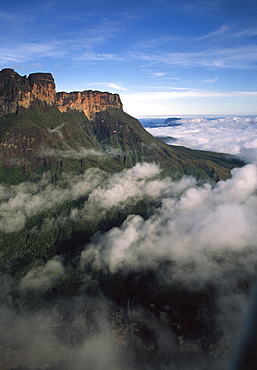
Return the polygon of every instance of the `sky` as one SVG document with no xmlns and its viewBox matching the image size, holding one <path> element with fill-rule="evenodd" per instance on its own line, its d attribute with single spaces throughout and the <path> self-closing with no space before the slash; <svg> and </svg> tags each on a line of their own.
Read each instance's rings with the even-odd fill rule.
<svg viewBox="0 0 257 370">
<path fill-rule="evenodd" d="M 257 0 L 133 0 L 124 2 L 115 0 L 110 1 L 96 0 L 46 0 L 36 1 L 2 0 L 0 6 L 0 68 L 12 68 L 22 75 L 38 72 L 50 72 L 54 76 L 58 91 L 100 90 L 120 94 L 124 107 L 124 111 L 138 118 L 148 116 L 193 115 L 257 115 Z"/>
</svg>

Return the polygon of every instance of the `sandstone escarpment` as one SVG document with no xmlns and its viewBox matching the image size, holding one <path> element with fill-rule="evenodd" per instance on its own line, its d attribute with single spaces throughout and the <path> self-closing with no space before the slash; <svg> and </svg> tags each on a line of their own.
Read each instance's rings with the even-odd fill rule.
<svg viewBox="0 0 257 370">
<path fill-rule="evenodd" d="M 57 93 L 57 105 L 58 109 L 62 112 L 66 112 L 72 110 L 83 111 L 86 116 L 89 120 L 93 120 L 96 112 L 100 112 L 109 108 L 114 108 L 122 110 L 122 103 L 118 94 L 113 94 L 106 92 L 87 90 L 88 91 L 65 93 L 67 92 L 61 92 Z"/>
<path fill-rule="evenodd" d="M 121 110 L 123 109 L 121 100 L 118 94 L 113 94 L 108 92 L 104 92 L 88 90 L 80 92 L 73 92 L 69 93 L 65 92 L 60 92 L 56 94 L 55 83 L 52 74 L 48 73 L 33 73 L 28 76 L 21 76 L 12 69 L 3 69 L 0 73 L 0 116 L 11 113 L 17 113 L 19 107 L 29 108 L 34 106 L 41 107 L 57 106 L 60 112 L 75 111 L 83 112 L 89 120 L 93 120 L 95 116 L 95 113 L 103 111 L 109 108 L 113 108 Z"/>
<path fill-rule="evenodd" d="M 47 106 L 52 106 L 56 104 L 56 94 L 54 78 L 50 73 L 38 73 L 30 74 L 28 77 L 20 75 L 12 69 L 3 69 L 0 73 L 0 116 L 10 113 L 17 113 L 19 107 L 30 108 L 33 104 Z"/>
<path fill-rule="evenodd" d="M 7 181 L 5 169 L 23 168 L 23 175 L 31 173 L 32 169 L 50 167 L 53 172 L 59 173 L 72 170 L 80 172 L 92 166 L 114 171 L 130 167 L 139 162 L 156 162 L 168 172 L 177 177 L 184 175 L 191 175 L 200 178 L 209 178 L 215 181 L 228 178 L 232 168 L 243 163 L 225 158 L 223 154 L 195 151 L 181 147 L 169 146 L 152 137 L 136 119 L 126 114 L 123 110 L 119 95 L 98 91 L 66 92 L 56 93 L 54 79 L 50 73 L 37 73 L 22 77 L 12 69 L 5 69 L 0 72 L 0 181 Z M 98 155 L 98 151 L 103 152 L 103 156 Z M 111 154 L 106 158 L 105 153 Z"/>
</svg>

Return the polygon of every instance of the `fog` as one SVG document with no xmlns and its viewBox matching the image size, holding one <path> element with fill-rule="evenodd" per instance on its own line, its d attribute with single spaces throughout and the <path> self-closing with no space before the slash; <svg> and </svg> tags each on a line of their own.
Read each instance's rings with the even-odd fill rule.
<svg viewBox="0 0 257 370">
<path fill-rule="evenodd" d="M 137 269 L 148 267 L 157 267 L 161 259 L 177 260 L 177 263 L 182 265 L 188 261 L 196 263 L 195 273 L 196 277 L 192 273 L 192 269 L 183 271 L 183 279 L 197 280 L 213 278 L 217 274 L 220 267 L 218 263 L 212 264 L 212 256 L 233 251 L 241 251 L 247 248 L 254 248 L 256 244 L 257 232 L 256 228 L 257 216 L 256 208 L 257 204 L 256 192 L 257 184 L 257 169 L 255 165 L 251 164 L 241 169 L 232 170 L 233 175 L 232 179 L 219 182 L 214 188 L 209 184 L 198 187 L 188 183 L 181 196 L 173 196 L 185 186 L 185 180 L 176 183 L 170 194 L 166 193 L 162 199 L 161 206 L 155 210 L 149 219 L 145 220 L 137 215 L 130 215 L 120 228 L 114 228 L 104 235 L 96 236 L 94 241 L 82 254 L 82 262 L 89 260 L 97 268 L 107 268 L 113 272 L 120 268 Z M 207 277 L 203 270 L 206 270 Z"/>
<path fill-rule="evenodd" d="M 1 369 L 118 369 L 227 369 L 232 368 L 233 353 L 239 342 L 251 301 L 251 291 L 256 279 L 257 255 L 256 251 L 257 229 L 257 167 L 255 163 L 254 119 L 229 118 L 229 120 L 217 119 L 212 121 L 184 119 L 181 126 L 169 128 L 176 131 L 171 136 L 181 135 L 180 143 L 190 143 L 198 126 L 199 134 L 195 145 L 200 149 L 220 150 L 248 157 L 248 164 L 243 167 L 233 169 L 230 179 L 213 184 L 208 182 L 202 183 L 191 177 L 186 177 L 176 182 L 168 177 L 163 178 L 161 170 L 156 164 L 142 163 L 114 175 L 93 168 L 78 176 L 63 175 L 54 185 L 49 174 L 44 174 L 38 183 L 27 182 L 17 185 L 0 187 L 0 230 L 5 236 L 28 228 L 33 217 L 41 215 L 40 224 L 32 225 L 34 236 L 60 223 L 65 226 L 70 223 L 98 222 L 107 218 L 114 212 L 122 212 L 127 216 L 117 224 L 109 226 L 106 230 L 98 230 L 68 263 L 62 251 L 45 261 L 38 261 L 17 279 L 6 271 L 1 274 L 0 356 L 2 360 Z M 80 278 L 80 285 L 76 292 L 66 296 L 58 295 L 61 284 L 67 284 L 67 276 L 71 276 L 71 270 Z M 147 209 L 143 214 L 136 210 L 141 201 Z M 210 125 L 215 132 L 212 136 L 205 125 Z M 245 136 L 240 138 L 239 130 L 245 130 Z M 61 207 L 66 204 L 70 204 L 68 212 Z"/>
<path fill-rule="evenodd" d="M 214 117 L 210 118 L 200 117 L 182 117 L 182 119 L 176 122 L 181 125 L 171 127 L 161 126 L 161 122 L 157 123 L 159 127 L 145 127 L 153 136 L 169 136 L 176 139 L 176 141 L 172 140 L 171 139 L 170 144 L 175 145 L 181 145 L 195 149 L 208 150 L 238 155 L 242 154 L 243 159 L 247 159 L 251 162 L 256 159 L 257 141 L 256 137 L 257 129 L 257 117 L 239 117 L 227 116 L 223 117 Z M 150 119 L 149 119 L 149 121 L 155 121 Z"/>
<path fill-rule="evenodd" d="M 49 148 L 45 148 L 40 151 L 40 155 L 45 155 L 63 159 L 67 158 L 75 160 L 82 160 L 82 159 L 98 157 L 106 158 L 119 155 L 121 151 L 120 150 L 115 148 L 108 147 L 104 150 L 86 149 L 82 149 L 78 151 L 72 150 L 60 150 Z M 52 130 L 50 132 L 54 132 L 58 130 L 56 129 Z"/>
</svg>

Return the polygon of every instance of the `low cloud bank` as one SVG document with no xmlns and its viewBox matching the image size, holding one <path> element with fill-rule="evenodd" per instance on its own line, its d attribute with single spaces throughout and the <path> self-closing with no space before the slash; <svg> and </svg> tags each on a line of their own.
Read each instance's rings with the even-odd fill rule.
<svg viewBox="0 0 257 370">
<path fill-rule="evenodd" d="M 94 149 L 82 149 L 77 151 L 73 150 L 58 150 L 50 148 L 44 148 L 46 149 L 40 151 L 40 154 L 46 156 L 51 156 L 63 159 L 83 160 L 84 159 L 92 157 L 103 157 L 101 158 L 113 157 L 118 155 L 122 152 L 118 149 L 112 148 L 107 147 L 106 150 L 98 150 L 98 151 Z M 56 129 L 51 131 L 52 132 L 56 131 Z"/>
<path fill-rule="evenodd" d="M 107 309 L 104 304 L 97 299 L 81 298 L 71 298 L 69 302 L 58 302 L 50 308 L 42 307 L 33 312 L 19 309 L 5 305 L 0 305 L 0 333 L 1 343 L 0 347 L 1 365 L 1 370 L 20 369 L 46 369 L 69 370 L 74 369 L 103 370 L 107 368 L 118 370 L 130 370 L 134 368 L 126 365 L 129 361 L 122 345 L 115 337 L 107 316 Z"/>
<path fill-rule="evenodd" d="M 205 277 L 205 269 L 209 279 L 211 275 L 219 274 L 219 262 L 211 263 L 208 257 L 226 253 L 239 251 L 256 247 L 257 233 L 256 227 L 257 217 L 257 200 L 256 196 L 257 184 L 257 168 L 253 163 L 241 169 L 234 169 L 232 173 L 233 177 L 226 181 L 221 181 L 213 188 L 209 183 L 199 187 L 191 181 L 183 180 L 176 183 L 170 183 L 170 187 L 166 184 L 160 207 L 156 208 L 150 218 L 146 220 L 137 215 L 130 215 L 121 227 L 112 229 L 108 233 L 96 237 L 94 243 L 88 246 L 82 255 L 81 264 L 85 264 L 87 260 L 97 268 L 108 268 L 112 272 L 125 268 L 136 269 L 157 266 L 160 260 L 176 260 L 180 264 L 194 260 L 196 277 L 192 274 L 192 269 L 183 271 L 183 280 L 188 275 L 188 280 L 194 279 L 198 282 Z"/>
<path fill-rule="evenodd" d="M 20 287 L 19 288 L 23 291 L 38 291 L 41 293 L 48 290 L 50 287 L 60 281 L 64 274 L 64 268 L 59 258 L 55 257 L 54 259 L 48 260 L 46 264 L 42 266 L 35 267 L 28 272 L 22 279 L 20 283 Z"/>
<path fill-rule="evenodd" d="M 195 182 L 195 179 L 185 179 L 178 186 L 169 179 L 163 180 L 158 179 L 160 172 L 159 167 L 154 164 L 143 163 L 145 164 L 138 164 L 132 168 L 113 175 L 108 174 L 103 171 L 93 168 L 88 170 L 82 175 L 74 177 L 66 175 L 56 184 L 52 184 L 47 174 L 37 183 L 26 182 L 16 186 L 0 186 L 0 215 L 1 219 L 0 230 L 5 233 L 18 231 L 24 228 L 27 220 L 35 215 L 48 210 L 53 210 L 59 206 L 68 202 L 72 202 L 82 198 L 86 198 L 82 206 L 72 208 L 69 216 L 66 220 L 80 221 L 84 219 L 91 219 L 103 217 L 111 207 L 118 207 L 123 208 L 131 204 L 135 204 L 139 201 L 145 199 L 151 200 L 157 198 L 161 195 L 168 193 L 171 189 L 182 188 L 188 183 Z M 59 214 L 59 218 L 63 217 Z"/>
<path fill-rule="evenodd" d="M 178 369 L 200 369 L 211 368 L 227 369 L 228 359 L 249 304 L 249 291 L 256 278 L 257 256 L 256 252 L 257 228 L 257 167 L 255 163 L 233 169 L 231 178 L 213 185 L 209 183 L 199 184 L 193 177 L 186 177 L 175 183 L 171 178 L 162 178 L 160 168 L 154 164 L 142 163 L 114 175 L 97 169 L 90 169 L 80 176 L 72 177 L 65 175 L 54 185 L 46 173 L 38 183 L 28 182 L 13 186 L 0 186 L 0 231 L 7 235 L 11 232 L 23 230 L 30 219 L 42 212 L 41 225 L 33 226 L 35 233 L 53 226 L 58 219 L 64 226 L 70 222 L 81 223 L 107 218 L 114 208 L 118 212 L 129 210 L 142 201 L 147 209 L 145 215 L 129 211 L 125 220 L 103 232 L 98 231 L 68 265 L 62 255 L 51 257 L 48 261 L 37 263 L 17 281 L 7 273 L 1 277 L 1 309 L 0 329 L 1 343 L 0 350 L 4 357 L 4 369 L 23 367 L 28 368 L 84 369 L 86 365 L 89 370 L 111 368 L 117 370 L 146 369 Z M 69 283 L 68 273 L 72 276 L 71 269 L 82 280 L 75 297 L 55 297 L 58 287 Z M 54 217 L 43 215 L 47 210 L 51 216 L 62 204 L 72 204 L 69 210 Z M 195 338 L 189 336 L 195 331 Z M 114 298 L 116 288 L 118 297 Z"/>
<path fill-rule="evenodd" d="M 27 219 L 32 217 L 37 214 L 44 211 L 58 206 L 64 203 L 64 202 L 73 201 L 83 196 L 87 196 L 96 186 L 98 186 L 106 175 L 100 170 L 92 168 L 81 175 L 73 178 L 64 174 L 62 179 L 56 184 L 51 183 L 51 178 L 49 174 L 44 174 L 40 181 L 37 183 L 28 182 L 17 185 L 9 186 L 11 187 L 0 185 L 0 216 L 1 220 L 0 227 L 0 231 L 7 232 L 11 232 L 18 231 L 24 228 Z"/>
<path fill-rule="evenodd" d="M 189 147 L 195 149 L 216 151 L 235 155 L 239 155 L 244 159 L 250 162 L 254 159 L 256 162 L 257 138 L 256 140 L 257 128 L 257 117 L 233 117 L 227 116 L 225 117 L 217 118 L 191 117 L 183 118 L 177 122 L 180 124 L 180 126 L 151 128 L 146 128 L 153 136 L 168 136 L 176 138 L 169 144 Z"/>
</svg>

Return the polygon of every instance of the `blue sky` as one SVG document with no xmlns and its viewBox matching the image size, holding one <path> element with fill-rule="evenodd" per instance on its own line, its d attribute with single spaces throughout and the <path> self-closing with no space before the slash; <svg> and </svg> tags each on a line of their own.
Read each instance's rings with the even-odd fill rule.
<svg viewBox="0 0 257 370">
<path fill-rule="evenodd" d="M 108 91 L 120 94 L 126 112 L 136 117 L 159 115 L 209 114 L 256 115 L 257 109 L 257 0 L 132 0 L 128 1 L 62 0 L 32 1 L 2 0 L 0 6 L 1 37 L 0 48 L 0 68 L 13 68 L 22 75 L 37 72 L 51 72 L 54 76 L 58 91 L 95 90 Z"/>
</svg>

